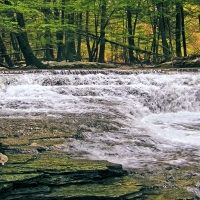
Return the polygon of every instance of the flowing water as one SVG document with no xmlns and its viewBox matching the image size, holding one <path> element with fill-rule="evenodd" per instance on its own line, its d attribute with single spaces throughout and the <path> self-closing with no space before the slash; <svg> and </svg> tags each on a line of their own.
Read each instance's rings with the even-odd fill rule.
<svg viewBox="0 0 200 200">
<path fill-rule="evenodd" d="M 121 164 L 125 167 L 138 168 L 163 163 L 169 163 L 173 165 L 180 164 L 198 164 L 199 160 L 200 152 L 198 148 L 200 144 L 200 73 L 184 72 L 186 73 L 173 72 L 151 71 L 93 70 L 63 70 L 61 71 L 53 71 L 23 72 L 17 71 L 0 73 L 0 118 L 12 117 L 21 118 L 39 118 L 44 117 L 63 118 L 67 115 L 73 114 L 84 117 L 77 128 L 78 137 L 69 139 L 65 144 L 54 146 L 54 149 L 65 152 L 72 157 L 105 160 Z"/>
</svg>

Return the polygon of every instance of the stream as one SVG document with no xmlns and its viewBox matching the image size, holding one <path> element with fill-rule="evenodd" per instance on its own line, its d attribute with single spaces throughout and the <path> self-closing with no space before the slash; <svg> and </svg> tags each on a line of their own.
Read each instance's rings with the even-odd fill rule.
<svg viewBox="0 0 200 200">
<path fill-rule="evenodd" d="M 78 158 L 100 160 L 107 160 L 111 162 L 122 164 L 126 168 L 137 168 L 150 167 L 165 163 L 173 165 L 199 165 L 200 157 L 200 74 L 191 72 L 170 72 L 158 70 L 91 70 L 43 70 L 41 71 L 22 71 L 0 72 L 0 118 L 34 118 L 38 119 L 48 117 L 55 119 L 63 119 L 71 115 L 81 116 L 74 128 L 77 132 L 77 137 L 68 139 L 67 142 L 60 145 L 55 145 L 52 150 L 58 150 L 64 152 L 74 158 Z"/>
</svg>

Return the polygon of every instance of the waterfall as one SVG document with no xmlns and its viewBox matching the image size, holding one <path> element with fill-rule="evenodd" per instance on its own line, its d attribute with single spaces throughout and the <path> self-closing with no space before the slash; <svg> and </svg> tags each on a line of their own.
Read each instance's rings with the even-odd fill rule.
<svg viewBox="0 0 200 200">
<path fill-rule="evenodd" d="M 128 70 L 45 70 L 41 71 L 22 71 L 0 72 L 0 117 L 56 117 L 63 117 L 64 114 L 74 114 L 94 117 L 87 117 L 85 123 L 80 124 L 77 131 L 80 132 L 82 139 L 71 139 L 65 144 L 59 146 L 55 146 L 55 148 L 74 155 L 74 157 L 80 157 L 92 159 L 106 159 L 111 161 L 120 163 L 128 167 L 139 167 L 150 163 L 161 162 L 175 163 L 184 162 L 188 162 L 189 155 L 199 156 L 197 147 L 200 143 L 199 123 L 200 121 L 200 74 L 192 72 L 173 72 L 157 70 L 132 71 Z M 103 118 L 106 124 L 106 128 L 101 124 L 100 128 L 90 121 L 98 120 Z M 177 159 L 173 160 L 172 151 L 184 155 Z"/>
</svg>

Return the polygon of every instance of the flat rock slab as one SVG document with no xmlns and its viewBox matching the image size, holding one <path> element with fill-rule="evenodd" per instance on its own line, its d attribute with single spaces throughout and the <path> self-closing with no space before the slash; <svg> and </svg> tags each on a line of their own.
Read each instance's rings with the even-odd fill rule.
<svg viewBox="0 0 200 200">
<path fill-rule="evenodd" d="M 34 156 L 23 154 L 14 154 L 8 155 L 9 159 L 8 163 L 0 168 L 0 199 L 10 200 L 19 199 L 66 199 L 84 197 L 84 198 L 92 196 L 95 200 L 96 197 L 101 197 L 105 199 L 121 197 L 125 195 L 141 193 L 142 185 L 134 177 L 127 176 L 127 172 L 123 170 L 121 165 L 110 163 L 106 161 L 71 160 L 66 158 L 63 154 L 50 154 L 41 154 Z"/>
</svg>

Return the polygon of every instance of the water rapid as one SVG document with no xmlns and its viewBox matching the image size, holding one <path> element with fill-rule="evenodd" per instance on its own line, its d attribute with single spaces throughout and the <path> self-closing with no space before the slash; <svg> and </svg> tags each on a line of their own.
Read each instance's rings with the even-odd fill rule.
<svg viewBox="0 0 200 200">
<path fill-rule="evenodd" d="M 64 144 L 55 146 L 54 149 L 62 151 L 76 158 L 81 158 L 105 160 L 121 164 L 125 167 L 136 168 L 153 165 L 159 163 L 181 164 L 198 163 L 200 152 L 197 147 L 200 145 L 200 73 L 184 72 L 186 73 L 173 72 L 151 71 L 93 70 L 64 70 L 60 71 L 20 72 L 0 72 L 0 118 L 12 117 L 19 118 L 29 117 L 34 118 L 46 117 L 63 118 L 68 114 L 74 114 L 86 117 L 84 119 L 77 128 L 77 133 L 79 137 L 70 139 Z"/>
</svg>

